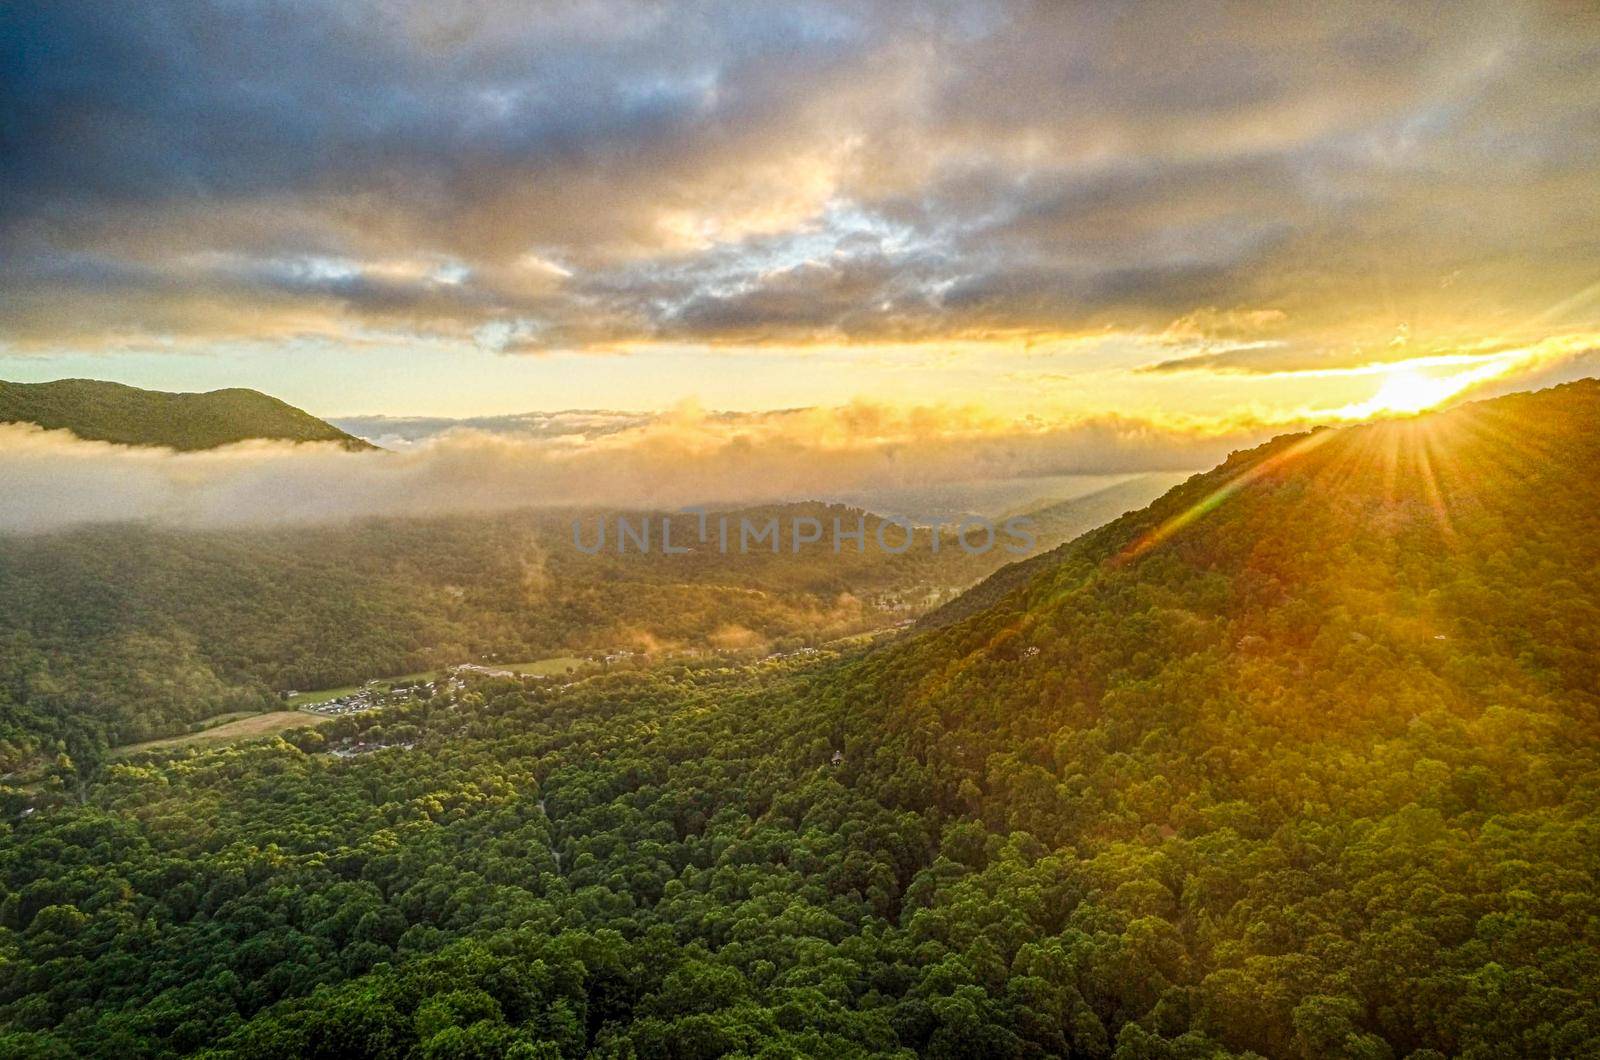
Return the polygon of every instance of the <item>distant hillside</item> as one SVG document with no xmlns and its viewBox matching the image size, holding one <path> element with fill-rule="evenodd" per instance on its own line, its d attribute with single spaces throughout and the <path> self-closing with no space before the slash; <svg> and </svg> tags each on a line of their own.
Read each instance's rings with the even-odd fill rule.
<svg viewBox="0 0 1600 1060">
<path fill-rule="evenodd" d="M 966 592 L 928 614 L 918 622 L 918 628 L 936 628 L 963 619 L 995 603 L 1061 561 L 1064 552 L 1076 538 L 1126 513 L 1142 508 L 1191 476 L 1183 473 L 1156 473 L 1142 476 L 1075 498 L 1028 509 L 1020 513 L 1031 521 L 1037 541 L 1046 550 L 1003 567 Z"/>
<path fill-rule="evenodd" d="M 354 451 L 374 447 L 291 405 L 257 391 L 236 388 L 203 393 L 172 393 L 147 390 L 106 381 L 71 379 L 35 384 L 0 382 L 0 423 L 27 422 L 49 429 L 66 429 L 85 439 L 133 445 L 162 446 L 180 450 L 201 450 L 252 439 L 267 439 L 306 442 L 332 441 Z"/>
</svg>

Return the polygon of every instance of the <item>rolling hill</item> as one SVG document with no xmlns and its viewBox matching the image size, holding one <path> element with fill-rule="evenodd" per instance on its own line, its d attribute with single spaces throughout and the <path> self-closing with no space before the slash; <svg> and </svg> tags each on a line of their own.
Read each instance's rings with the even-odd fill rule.
<svg viewBox="0 0 1600 1060">
<path fill-rule="evenodd" d="M 0 423 L 20 422 L 36 424 L 47 429 L 66 429 L 85 439 L 141 446 L 161 446 L 179 450 L 201 450 L 253 439 L 335 443 L 352 450 L 372 449 L 370 444 L 276 398 L 249 389 L 227 389 L 204 393 L 172 393 L 147 390 L 106 381 L 72 379 L 33 384 L 0 381 Z"/>
<path fill-rule="evenodd" d="M 1600 481 L 1600 384 L 1587 382 L 1407 419 L 1282 438 L 1244 453 L 1078 540 L 970 614 L 860 654 L 607 675 L 564 688 L 507 679 L 249 746 L 147 755 L 81 775 L 63 760 L 0 836 L 0 1052 L 17 1055 L 717 1057 L 721 1056 L 1239 1058 L 1579 1057 L 1600 1052 Z"/>
</svg>

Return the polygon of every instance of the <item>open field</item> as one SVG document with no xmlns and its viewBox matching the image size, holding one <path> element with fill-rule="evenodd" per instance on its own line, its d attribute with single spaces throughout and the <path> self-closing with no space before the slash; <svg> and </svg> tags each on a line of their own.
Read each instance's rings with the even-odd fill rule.
<svg viewBox="0 0 1600 1060">
<path fill-rule="evenodd" d="M 234 721 L 258 716 L 260 712 L 256 711 L 243 710 L 215 715 L 196 723 L 195 732 L 210 729 Z"/>
<path fill-rule="evenodd" d="M 111 758 L 118 758 L 142 752 L 164 750 L 187 746 L 214 746 L 272 734 L 289 729 L 316 725 L 320 719 L 300 711 L 286 710 L 244 716 L 195 732 L 117 747 L 109 753 Z"/>
<path fill-rule="evenodd" d="M 296 709 L 325 702 L 351 694 L 360 690 L 362 686 L 346 686 L 338 688 L 308 692 L 300 692 L 286 700 L 286 706 Z"/>
</svg>

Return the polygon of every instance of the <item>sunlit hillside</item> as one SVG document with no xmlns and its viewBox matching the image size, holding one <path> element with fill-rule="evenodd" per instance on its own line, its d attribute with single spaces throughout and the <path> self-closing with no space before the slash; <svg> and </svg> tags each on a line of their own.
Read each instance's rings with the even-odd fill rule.
<svg viewBox="0 0 1600 1060">
<path fill-rule="evenodd" d="M 1411 418 L 1288 437 L 1244 453 L 1059 551 L 1049 565 L 948 625 L 877 646 L 733 665 L 683 663 L 574 681 L 486 676 L 426 698 L 233 747 L 141 754 L 83 776 L 61 767 L 53 796 L 0 833 L 0 1050 L 9 1055 L 708 1057 L 712 1056 L 1471 1057 L 1592 1055 L 1600 1045 L 1600 610 L 1599 384 L 1584 383 Z"/>
<path fill-rule="evenodd" d="M 6 0 L 0 3 L 0 379 L 0 515 L 0 1060 L 1600 1060 L 1600 6 L 1592 0 L 1328 0 L 1297 4 L 876 0 L 459 0 Z"/>
</svg>

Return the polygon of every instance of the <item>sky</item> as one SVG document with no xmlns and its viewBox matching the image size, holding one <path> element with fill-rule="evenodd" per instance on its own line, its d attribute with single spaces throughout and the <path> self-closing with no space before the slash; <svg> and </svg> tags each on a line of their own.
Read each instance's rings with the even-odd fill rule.
<svg viewBox="0 0 1600 1060">
<path fill-rule="evenodd" d="M 1596 374 L 1600 328 L 1600 8 L 1591 3 L 1314 4 L 658 2 L 460 3 L 403 0 L 17 1 L 0 8 L 0 378 L 23 382 L 79 375 L 177 391 L 254 386 L 323 416 L 474 418 L 570 409 L 669 412 L 871 408 L 1006 423 L 1193 436 L 1197 461 L 1228 440 L 1292 425 L 1412 411 L 1458 398 Z"/>
</svg>

